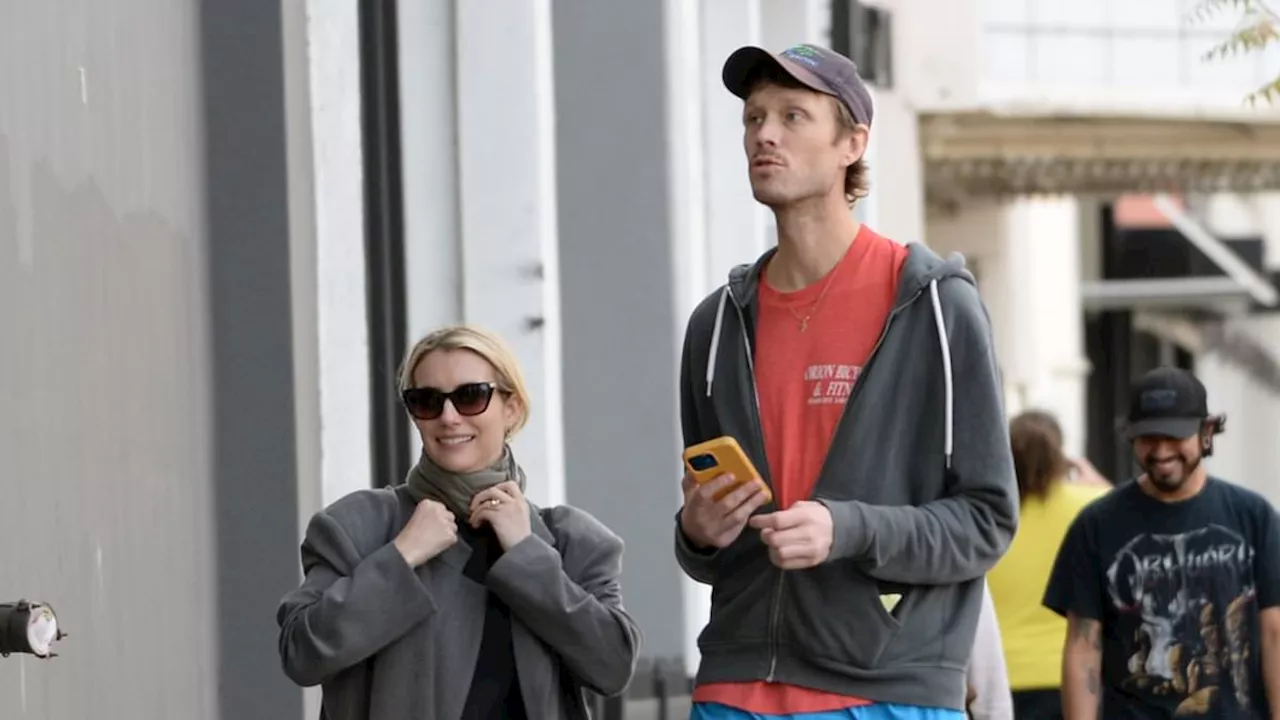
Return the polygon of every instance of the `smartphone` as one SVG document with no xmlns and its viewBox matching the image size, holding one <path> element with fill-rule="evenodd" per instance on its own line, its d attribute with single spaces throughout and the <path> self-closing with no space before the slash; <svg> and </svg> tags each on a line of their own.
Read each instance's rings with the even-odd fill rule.
<svg viewBox="0 0 1280 720">
<path fill-rule="evenodd" d="M 723 436 L 688 447 L 683 454 L 684 464 L 691 477 L 700 485 L 710 481 L 723 474 L 728 473 L 734 475 L 735 483 L 719 492 L 714 499 L 719 500 L 743 484 L 752 482 L 760 476 L 750 459 L 733 437 Z M 767 500 L 772 502 L 773 498 L 768 486 L 762 482 L 760 484 Z"/>
</svg>

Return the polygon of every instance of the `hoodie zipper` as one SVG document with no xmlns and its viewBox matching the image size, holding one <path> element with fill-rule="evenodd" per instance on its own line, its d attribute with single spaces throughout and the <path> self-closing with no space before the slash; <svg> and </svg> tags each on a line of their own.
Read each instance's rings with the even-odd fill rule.
<svg viewBox="0 0 1280 720">
<path fill-rule="evenodd" d="M 749 370 L 750 379 L 754 400 L 755 414 L 753 426 L 762 456 L 767 457 L 762 427 L 762 415 L 754 369 L 754 360 L 745 317 L 730 284 L 728 291 L 738 317 L 742 333 L 744 350 L 746 354 Z M 782 594 L 786 572 L 779 569 L 779 577 L 775 587 L 774 599 L 771 607 L 769 631 L 770 655 L 769 670 L 765 682 L 774 682 L 777 659 L 777 636 Z M 760 471 L 767 474 L 767 467 Z"/>
<path fill-rule="evenodd" d="M 761 420 L 762 414 L 754 369 L 751 344 L 744 314 L 730 283 L 726 287 L 738 317 L 748 364 L 751 386 L 754 398 L 756 439 L 759 444 L 762 456 L 766 454 Z M 778 650 L 777 639 L 782 597 L 786 572 L 779 569 L 779 577 L 776 586 L 770 616 L 769 636 L 770 652 L 769 669 L 764 682 L 775 682 Z M 916 290 L 905 301 L 898 304 L 892 309 L 879 336 L 864 365 L 863 374 L 869 370 L 881 347 L 894 320 L 907 307 L 913 304 L 923 293 L 927 283 Z M 847 402 L 845 414 L 847 415 L 852 403 L 859 393 L 863 382 L 857 382 Z M 827 473 L 826 460 L 819 476 L 820 481 Z M 816 484 L 810 498 L 816 497 L 818 488 Z M 846 418 L 842 417 L 840 425 L 844 424 Z M 837 437 L 841 428 L 837 427 Z"/>
</svg>

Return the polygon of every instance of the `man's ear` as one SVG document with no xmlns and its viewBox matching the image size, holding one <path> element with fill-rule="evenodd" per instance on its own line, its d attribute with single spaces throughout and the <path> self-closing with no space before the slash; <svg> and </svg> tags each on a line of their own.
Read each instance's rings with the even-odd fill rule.
<svg viewBox="0 0 1280 720">
<path fill-rule="evenodd" d="M 1206 419 L 1206 426 L 1210 435 L 1224 434 L 1226 425 L 1226 416 L 1224 412 L 1223 414 L 1211 415 Z"/>
<path fill-rule="evenodd" d="M 1202 427 L 1201 438 L 1202 453 L 1204 457 L 1208 457 L 1213 454 L 1214 446 L 1214 437 L 1219 434 L 1225 432 L 1225 426 L 1226 418 L 1224 413 L 1217 415 L 1212 415 L 1207 417 Z"/>
<path fill-rule="evenodd" d="M 864 157 L 869 140 L 869 128 L 864 125 L 857 125 L 841 139 L 848 154 L 846 157 L 846 165 L 851 166 L 855 164 Z"/>
</svg>

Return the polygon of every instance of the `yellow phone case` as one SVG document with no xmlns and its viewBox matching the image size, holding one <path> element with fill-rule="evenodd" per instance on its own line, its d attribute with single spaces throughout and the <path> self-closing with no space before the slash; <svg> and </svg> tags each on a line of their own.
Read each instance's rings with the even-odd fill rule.
<svg viewBox="0 0 1280 720">
<path fill-rule="evenodd" d="M 760 475 L 735 438 L 728 436 L 723 436 L 697 444 L 686 449 L 683 454 L 684 465 L 695 482 L 702 485 L 725 473 L 733 474 L 736 483 L 718 493 L 715 499 L 720 499 L 744 483 L 750 483 Z M 768 501 L 772 501 L 772 495 L 766 484 L 760 483 Z"/>
</svg>

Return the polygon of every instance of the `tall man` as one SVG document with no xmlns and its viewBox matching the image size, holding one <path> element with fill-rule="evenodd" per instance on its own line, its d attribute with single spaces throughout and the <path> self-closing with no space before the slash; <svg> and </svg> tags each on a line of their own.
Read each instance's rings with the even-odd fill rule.
<svg viewBox="0 0 1280 720">
<path fill-rule="evenodd" d="M 943 260 L 921 244 L 896 244 L 855 221 L 850 206 L 867 193 L 865 151 L 872 119 L 872 100 L 852 61 L 828 49 L 804 44 L 775 55 L 751 46 L 732 53 L 723 69 L 724 83 L 743 102 L 744 144 L 754 197 L 776 215 L 777 245 L 752 265 L 732 269 L 727 283 L 700 304 L 689 321 L 682 354 L 682 423 L 686 446 L 726 434 L 737 439 L 763 475 L 717 501 L 713 497 L 735 480 L 724 476 L 699 487 L 687 477 L 675 534 L 677 559 L 691 578 L 713 586 L 711 619 L 698 640 L 701 653 L 693 714 L 702 720 L 780 715 L 801 718 L 961 718 L 966 694 L 966 671 L 983 596 L 983 575 L 1005 551 L 1015 530 L 1018 501 L 989 319 L 960 257 Z M 772 489 L 773 503 L 759 490 L 765 482 Z"/>
</svg>

